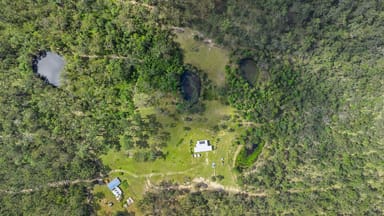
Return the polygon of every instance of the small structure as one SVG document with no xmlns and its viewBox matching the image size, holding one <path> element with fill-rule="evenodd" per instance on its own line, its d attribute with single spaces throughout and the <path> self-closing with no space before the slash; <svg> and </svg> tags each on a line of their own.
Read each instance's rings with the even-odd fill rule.
<svg viewBox="0 0 384 216">
<path fill-rule="evenodd" d="M 119 200 L 121 199 L 122 192 L 120 188 L 119 187 L 115 187 L 112 191 L 112 192 L 118 201 Z"/>
<path fill-rule="evenodd" d="M 112 190 L 117 187 L 121 184 L 121 182 L 119 178 L 117 178 L 113 179 L 111 182 L 107 183 L 109 184 L 107 185 L 110 190 Z"/>
<path fill-rule="evenodd" d="M 127 200 L 127 205 L 129 206 L 133 204 L 134 202 L 134 201 L 130 196 Z"/>
<path fill-rule="evenodd" d="M 213 150 L 211 145 L 209 145 L 209 141 L 207 140 L 199 140 L 201 141 L 197 141 L 196 146 L 194 148 L 194 153 L 206 152 L 211 151 Z"/>
<path fill-rule="evenodd" d="M 121 182 L 119 178 L 116 178 L 114 179 L 110 182 L 109 182 L 107 186 L 108 186 L 108 187 L 114 195 L 118 201 L 119 200 L 120 200 L 122 196 L 122 192 L 120 188 L 117 186 L 119 186 Z"/>
</svg>

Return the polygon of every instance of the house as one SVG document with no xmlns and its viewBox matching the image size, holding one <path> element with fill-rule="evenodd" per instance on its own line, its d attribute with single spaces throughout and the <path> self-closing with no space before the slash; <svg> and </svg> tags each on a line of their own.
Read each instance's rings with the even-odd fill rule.
<svg viewBox="0 0 384 216">
<path fill-rule="evenodd" d="M 114 187 L 116 188 L 112 189 L 112 193 L 113 193 L 117 200 L 120 200 L 122 195 L 122 192 L 120 188 L 118 187 Z"/>
<path fill-rule="evenodd" d="M 206 152 L 214 150 L 213 149 L 211 145 L 209 145 L 209 141 L 207 140 L 199 140 L 201 141 L 197 141 L 196 146 L 194 148 L 194 153 Z"/>
<path fill-rule="evenodd" d="M 109 182 L 107 186 L 108 186 L 108 187 L 114 195 L 118 201 L 119 199 L 120 201 L 122 194 L 122 192 L 120 188 L 118 187 L 121 183 L 120 179 L 118 178 L 113 179 L 111 182 Z"/>
</svg>

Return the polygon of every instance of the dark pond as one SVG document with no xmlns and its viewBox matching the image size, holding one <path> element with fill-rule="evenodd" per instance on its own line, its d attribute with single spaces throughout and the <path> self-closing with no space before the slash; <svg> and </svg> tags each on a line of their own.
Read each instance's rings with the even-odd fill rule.
<svg viewBox="0 0 384 216">
<path fill-rule="evenodd" d="M 255 84 L 258 78 L 257 65 L 255 61 L 251 59 L 247 58 L 246 59 L 242 59 L 239 64 L 240 68 L 241 74 L 250 84 Z"/>
<path fill-rule="evenodd" d="M 32 67 L 33 71 L 43 78 L 49 83 L 56 87 L 60 86 L 60 74 L 64 66 L 65 62 L 63 58 L 59 55 L 55 53 L 51 52 L 40 51 L 38 55 L 33 57 L 32 62 Z"/>
<path fill-rule="evenodd" d="M 197 102 L 200 95 L 201 83 L 200 79 L 198 75 L 189 71 L 185 71 L 181 76 L 181 89 L 184 99 L 193 103 Z"/>
</svg>

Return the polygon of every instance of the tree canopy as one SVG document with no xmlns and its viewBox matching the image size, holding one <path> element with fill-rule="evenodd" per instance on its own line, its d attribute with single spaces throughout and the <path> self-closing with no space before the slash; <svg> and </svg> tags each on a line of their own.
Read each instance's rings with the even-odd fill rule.
<svg viewBox="0 0 384 216">
<path fill-rule="evenodd" d="M 260 126 L 245 131 L 236 141 L 244 146 L 235 166 L 240 170 L 239 183 L 249 191 L 266 191 L 265 196 L 258 197 L 207 191 L 192 193 L 166 189 L 145 194 L 139 206 L 144 213 L 165 215 L 234 214 L 330 214 L 379 215 L 384 213 L 383 153 L 384 131 L 383 57 L 384 3 L 380 1 L 331 0 L 327 1 L 261 0 L 181 0 L 167 1 L 149 0 L 147 6 L 121 1 L 6 1 L 0 1 L 0 117 L 0 194 L 1 214 L 53 214 L 83 215 L 93 213 L 90 203 L 86 202 L 88 191 L 85 184 L 56 187 L 43 187 L 57 181 L 95 178 L 109 171 L 100 161 L 99 156 L 111 148 L 139 149 L 134 156 L 138 161 L 155 160 L 164 156 L 160 145 L 151 145 L 147 134 L 154 134 L 166 141 L 170 136 L 157 132 L 162 124 L 151 117 L 144 118 L 137 112 L 132 96 L 138 91 L 152 93 L 156 90 L 178 95 L 180 76 L 184 70 L 182 54 L 168 26 L 189 26 L 232 50 L 230 63 L 226 69 L 226 85 L 220 94 L 226 102 L 237 109 L 245 119 Z M 60 88 L 51 87 L 33 73 L 31 60 L 40 50 L 50 50 L 64 57 L 66 63 Z M 255 63 L 256 82 L 246 78 L 239 65 L 243 59 L 251 59 Z M 29 189 L 34 191 L 26 193 L 8 193 Z M 193 108 L 199 111 L 204 108 L 199 104 Z"/>
</svg>

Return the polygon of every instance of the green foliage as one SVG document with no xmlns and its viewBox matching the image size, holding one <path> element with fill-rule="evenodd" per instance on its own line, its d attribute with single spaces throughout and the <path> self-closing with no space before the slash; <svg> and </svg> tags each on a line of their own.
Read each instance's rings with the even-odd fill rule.
<svg viewBox="0 0 384 216">
<path fill-rule="evenodd" d="M 244 146 L 239 153 L 236 158 L 235 167 L 240 171 L 250 167 L 255 163 L 264 146 L 265 142 L 267 142 L 267 137 L 264 137 L 262 133 L 260 132 L 263 130 L 259 129 L 252 128 L 245 131 L 238 137 L 237 141 L 238 143 L 243 145 Z"/>
<path fill-rule="evenodd" d="M 153 193 L 146 193 L 139 206 L 145 214 L 170 215 L 205 215 L 209 214 L 220 215 L 237 215 L 260 214 L 266 214 L 270 213 L 267 209 L 266 200 L 262 197 L 255 199 L 245 195 L 231 195 L 223 191 L 210 191 L 187 193 L 189 191 L 177 191 L 164 189 Z"/>
<path fill-rule="evenodd" d="M 0 215 L 22 215 L 26 213 L 29 215 L 90 215 L 94 214 L 91 206 L 86 202 L 87 190 L 84 186 L 70 186 L 63 188 L 51 188 L 24 194 L 1 194 L 0 198 L 0 202 L 2 206 L 0 210 Z M 16 203 L 18 207 L 15 207 Z"/>
<path fill-rule="evenodd" d="M 256 161 L 258 157 L 261 152 L 264 145 L 261 143 L 257 144 L 256 144 L 251 151 L 251 153 L 245 148 L 242 149 L 238 155 L 236 159 L 236 167 L 238 170 L 242 170 L 250 167 Z"/>
<path fill-rule="evenodd" d="M 263 85 L 252 86 L 245 80 L 241 78 L 240 71 L 228 69 L 227 73 L 229 89 L 228 90 L 228 99 L 231 104 L 243 112 L 246 118 L 253 121 L 266 122 L 276 118 L 283 112 L 282 108 L 284 103 L 294 103 L 298 98 L 299 91 L 295 88 L 300 81 L 300 79 L 297 72 L 293 70 L 288 66 L 282 66 L 281 68 L 277 68 L 271 71 L 270 72 L 272 79 L 267 83 L 263 83 Z M 274 62 L 278 65 L 280 62 Z"/>
<path fill-rule="evenodd" d="M 245 171 L 241 179 L 244 184 L 255 188 L 255 190 L 278 191 L 279 197 L 268 195 L 265 200 L 269 209 L 263 214 L 382 214 L 383 208 L 379 207 L 383 202 L 381 195 L 384 189 L 378 185 L 381 181 L 376 172 L 383 172 L 382 163 L 384 133 L 380 130 L 383 126 L 383 92 L 382 53 L 379 48 L 384 44 L 382 36 L 384 30 L 382 22 L 384 3 L 376 1 L 282 1 L 245 0 L 207 1 L 186 0 L 188 1 L 156 1 L 170 24 L 188 26 L 197 29 L 217 42 L 233 49 L 231 64 L 227 68 L 226 91 L 228 102 L 239 110 L 245 118 L 260 125 L 260 143 L 264 144 L 262 157 L 256 169 L 249 173 Z M 250 84 L 241 74 L 238 64 L 244 58 L 252 58 L 255 62 L 258 81 Z M 246 142 L 239 139 L 246 146 Z M 357 205 L 352 202 L 362 203 Z"/>
<path fill-rule="evenodd" d="M 138 205 L 141 209 L 141 211 L 145 214 L 153 214 L 156 212 L 157 215 L 177 215 L 177 213 L 180 213 L 181 206 L 180 206 L 179 202 L 175 199 L 177 196 L 185 193 L 185 191 L 180 191 L 171 189 L 169 190 L 160 190 L 159 193 L 155 193 L 149 192 L 139 201 Z"/>
<path fill-rule="evenodd" d="M 154 161 L 159 158 L 161 158 L 165 159 L 165 155 L 166 156 L 161 150 L 153 149 L 146 151 L 147 150 L 142 150 L 136 151 L 133 155 L 133 159 L 138 162 L 153 161 Z"/>
<path fill-rule="evenodd" d="M 354 213 L 366 215 L 376 215 L 382 213 L 381 207 L 376 204 L 369 204 L 363 199 L 359 199 L 357 194 L 347 189 L 334 190 L 329 192 L 325 191 L 304 191 L 300 193 L 291 193 L 287 192 L 279 193 L 271 193 L 264 196 L 254 197 L 243 194 L 232 194 L 222 191 L 205 191 L 190 193 L 186 193 L 186 191 L 177 191 L 166 189 L 160 190 L 155 193 L 146 193 L 139 206 L 143 212 L 147 214 L 168 215 L 199 215 L 203 214 L 224 215 L 260 215 L 283 214 L 304 214 L 309 215 L 314 213 L 320 211 L 326 214 L 333 214 Z M 330 202 L 331 200 L 333 205 L 338 205 L 337 209 L 331 207 Z M 337 199 L 344 196 L 349 198 L 345 200 Z M 309 203 L 312 208 L 305 208 Z M 357 202 L 360 206 L 352 205 Z M 312 209 L 314 205 L 319 209 Z"/>
<path fill-rule="evenodd" d="M 0 49 L 1 53 L 0 76 L 1 103 L 0 114 L 0 152 L 2 156 L 0 163 L 0 190 L 12 190 L 17 191 L 29 188 L 33 188 L 53 182 L 65 180 L 93 178 L 106 171 L 98 158 L 110 148 L 120 149 L 147 148 L 164 145 L 167 139 L 166 135 L 156 133 L 162 127 L 154 118 L 143 119 L 137 117 L 132 97 L 135 90 L 177 92 L 183 63 L 181 52 L 173 40 L 173 35 L 161 26 L 154 24 L 146 9 L 129 4 L 107 1 L 85 1 L 60 3 L 41 1 L 32 1 L 16 2 L 2 1 L 0 5 L 2 9 L 0 27 Z M 82 208 L 88 208 L 84 201 L 86 196 L 76 190 L 68 194 L 60 189 L 52 189 L 50 197 L 38 192 L 29 195 L 5 196 L 13 198 L 12 202 L 2 199 L 1 204 L 4 215 L 43 214 L 88 215 Z M 33 56 L 41 50 L 51 50 L 63 56 L 65 60 L 65 68 L 62 74 L 62 86 L 54 88 L 43 82 L 33 74 L 30 63 Z M 146 150 L 149 160 L 164 156 L 160 150 Z M 148 141 L 150 135 L 159 136 L 161 143 L 154 144 Z M 49 204 L 55 196 L 59 199 L 64 199 L 60 205 Z M 30 208 L 17 208 L 10 210 L 16 202 Z M 48 204 L 35 205 L 33 200 Z M 76 203 L 72 199 L 83 199 Z M 24 199 L 15 201 L 15 197 Z M 65 211 L 59 212 L 60 207 Z"/>
<path fill-rule="evenodd" d="M 221 100 L 225 99 L 258 128 L 237 139 L 244 147 L 238 158 L 237 167 L 249 167 L 256 159 L 263 162 L 252 172 L 244 172 L 241 181 L 251 189 L 269 192 L 263 199 L 240 195 L 229 195 L 223 192 L 186 193 L 174 190 L 160 190 L 159 194 L 148 193 L 140 203 L 144 213 L 170 215 L 209 215 L 285 214 L 307 215 L 320 214 L 383 215 L 383 147 L 383 62 L 382 57 L 384 4 L 380 1 L 308 1 L 222 0 L 208 1 L 186 0 L 162 1 L 150 0 L 156 7 L 151 14 L 148 8 L 122 1 L 81 1 L 75 2 L 15 1 L 1 1 L 0 42 L 0 105 L 0 155 L 0 190 L 21 190 L 67 179 L 87 179 L 95 177 L 104 168 L 98 159 L 99 155 L 112 147 L 135 151 L 137 160 L 148 161 L 165 156 L 160 149 L 170 136 L 157 132 L 161 125 L 155 119 L 138 116 L 132 97 L 138 90 L 150 93 L 156 90 L 174 92 L 178 91 L 180 74 L 184 71 L 182 53 L 173 41 L 173 36 L 162 24 L 192 26 L 217 42 L 233 49 L 231 64 L 227 67 L 226 84 L 218 94 Z M 84 215 L 92 213 L 85 201 L 86 188 L 71 186 L 67 188 L 44 189 L 28 194 L 5 194 L 0 197 L 1 215 L 46 214 Z M 52 50 L 63 56 L 66 61 L 62 88 L 50 87 L 33 75 L 30 64 L 32 56 L 40 50 Z M 242 75 L 237 64 L 243 58 L 253 58 L 257 67 L 257 82 L 251 84 Z M 180 111 L 200 112 L 204 110 L 203 103 L 177 105 Z M 206 88 L 201 95 L 206 99 L 216 99 L 216 89 L 207 83 L 202 83 Z M 149 136 L 154 136 L 160 143 L 151 142 Z M 263 147 L 263 157 L 259 154 Z"/>
<path fill-rule="evenodd" d="M 220 181 L 224 179 L 224 176 L 222 175 L 217 175 L 216 177 L 218 181 Z"/>
</svg>

